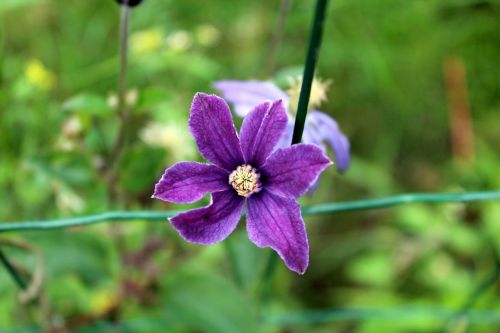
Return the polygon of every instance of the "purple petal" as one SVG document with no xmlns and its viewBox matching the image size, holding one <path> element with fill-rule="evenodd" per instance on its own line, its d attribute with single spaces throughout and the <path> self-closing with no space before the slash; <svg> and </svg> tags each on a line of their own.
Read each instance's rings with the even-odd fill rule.
<svg viewBox="0 0 500 333">
<path fill-rule="evenodd" d="M 197 93 L 194 98 L 191 107 L 189 122 L 189 127 L 201 154 L 204 158 L 216 165 L 226 170 L 231 171 L 244 162 L 239 140 L 231 115 L 228 105 L 223 99 L 215 95 L 209 95 L 201 93 Z"/>
<path fill-rule="evenodd" d="M 194 162 L 179 162 L 166 170 L 160 180 L 156 185 L 153 197 L 165 201 L 177 203 L 191 203 L 201 199 L 207 192 L 214 192 L 223 191 L 231 188 L 228 183 L 228 172 L 215 166 Z"/>
<path fill-rule="evenodd" d="M 206 245 L 214 244 L 223 240 L 235 229 L 239 221 L 245 201 L 242 197 L 240 197 L 232 190 L 227 191 L 212 193 L 212 203 L 208 206 L 187 211 L 179 214 L 169 220 L 183 238 L 190 242 Z"/>
<path fill-rule="evenodd" d="M 286 103 L 288 100 L 288 96 L 272 82 L 252 81 L 218 81 L 220 82 L 215 82 L 213 86 L 220 91 L 225 99 L 234 105 L 236 114 L 241 117 L 245 117 L 255 105 L 259 104 L 265 101 L 281 99 Z"/>
<path fill-rule="evenodd" d="M 323 170 L 327 168 L 332 163 L 318 146 L 307 144 L 297 144 L 290 147 L 279 149 L 268 158 L 265 164 L 260 170 L 265 179 L 264 188 L 278 195 L 290 198 L 296 198 L 304 194 L 307 190 L 315 181 Z"/>
<path fill-rule="evenodd" d="M 264 190 L 257 194 L 252 195 L 248 200 L 247 230 L 249 235 L 250 240 L 260 247 L 264 247 L 268 246 L 275 250 L 285 262 L 288 268 L 300 274 L 304 273 L 308 265 L 309 247 L 304 223 L 300 211 L 300 205 L 294 200 L 281 197 Z"/>
<path fill-rule="evenodd" d="M 258 105 L 245 117 L 240 131 L 241 141 L 241 145 L 246 163 L 259 168 L 265 161 L 280 139 L 287 125 L 288 120 L 285 109 L 281 100 L 277 100 L 272 103 L 268 102 L 264 102 Z"/>
<path fill-rule="evenodd" d="M 311 122 L 314 128 L 309 129 L 306 127 L 307 131 L 316 130 L 322 141 L 326 142 L 332 150 L 335 156 L 335 161 L 337 165 L 337 169 L 342 172 L 346 170 L 349 166 L 351 161 L 350 154 L 350 145 L 348 139 L 341 131 L 336 121 L 327 114 L 317 111 L 312 111 L 309 116 Z"/>
</svg>

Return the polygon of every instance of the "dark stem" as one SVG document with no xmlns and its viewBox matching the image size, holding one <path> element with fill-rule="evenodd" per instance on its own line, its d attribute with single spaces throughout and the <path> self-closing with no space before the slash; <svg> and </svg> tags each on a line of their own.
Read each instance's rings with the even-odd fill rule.
<svg viewBox="0 0 500 333">
<path fill-rule="evenodd" d="M 0 261 L 5 267 L 9 274 L 16 283 L 21 290 L 25 290 L 27 286 L 25 282 L 18 273 L 15 268 L 5 255 L 1 248 L 0 249 Z"/>
<path fill-rule="evenodd" d="M 281 3 L 279 16 L 269 49 L 267 57 L 267 62 L 265 74 L 267 77 L 271 76 L 274 71 L 276 59 L 276 54 L 281 41 L 283 37 L 285 27 L 286 19 L 288 15 L 290 8 L 292 0 L 282 0 Z"/>
<path fill-rule="evenodd" d="M 309 44 L 299 99 L 293 135 L 292 144 L 296 144 L 301 142 L 305 122 L 307 113 L 312 83 L 314 75 L 316 63 L 319 55 L 320 47 L 323 31 L 323 25 L 326 14 L 326 9 L 328 0 L 317 0 L 312 29 L 309 39 Z M 276 253 L 272 252 L 267 263 L 266 272 L 264 276 L 265 286 L 262 291 L 262 295 L 261 300 L 265 300 L 268 296 L 268 293 L 273 280 L 278 262 Z"/>
<path fill-rule="evenodd" d="M 292 144 L 296 144 L 301 142 L 305 122 L 307 113 L 312 83 L 315 71 L 316 62 L 319 56 L 320 47 L 323 31 L 324 22 L 328 0 L 318 0 L 316 6 L 313 23 L 306 60 L 297 110 L 293 135 Z"/>
</svg>

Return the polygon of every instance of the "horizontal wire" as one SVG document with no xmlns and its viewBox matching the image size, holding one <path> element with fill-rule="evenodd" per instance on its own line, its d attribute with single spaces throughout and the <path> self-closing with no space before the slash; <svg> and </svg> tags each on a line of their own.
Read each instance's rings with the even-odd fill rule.
<svg viewBox="0 0 500 333">
<path fill-rule="evenodd" d="M 452 317 L 456 310 L 439 307 L 403 307 L 399 308 L 355 308 L 351 309 L 339 308 L 308 310 L 304 311 L 280 314 L 264 314 L 262 320 L 265 325 L 282 327 L 283 326 L 324 324 L 348 321 L 364 321 L 368 320 L 381 321 L 401 322 L 413 320 L 438 320 L 442 321 Z M 102 321 L 86 327 L 96 329 L 102 332 L 114 332 L 118 329 L 134 332 L 133 331 L 143 330 L 146 327 L 169 327 L 169 323 L 163 316 L 159 317 L 154 316 L 150 317 L 142 317 L 125 320 L 119 323 Z M 491 310 L 470 310 L 464 315 L 463 320 L 468 323 L 472 324 L 491 325 L 496 325 L 500 324 L 500 312 Z M 23 332 L 40 332 L 36 326 L 22 327 Z M 9 333 L 19 332 L 20 328 L 7 330 L 4 332 Z"/>
<path fill-rule="evenodd" d="M 373 309 L 333 309 L 311 310 L 300 312 L 282 314 L 268 315 L 264 317 L 264 321 L 268 324 L 281 326 L 288 325 L 303 325 L 327 323 L 343 321 L 358 320 L 373 320 L 400 321 L 430 319 L 434 319 L 441 320 L 453 318 L 457 310 L 442 308 L 407 308 L 379 309 L 375 308 Z M 470 310 L 463 314 L 463 319 L 470 323 L 493 324 L 500 324 L 500 312 L 491 310 Z"/>
<path fill-rule="evenodd" d="M 383 198 L 373 199 L 356 200 L 343 202 L 322 204 L 305 207 L 302 210 L 303 215 L 314 215 L 366 210 L 377 209 L 410 203 L 447 203 L 500 200 L 500 191 L 483 191 L 481 192 L 451 193 L 426 193 L 406 194 Z M 163 221 L 179 213 L 179 211 L 110 211 L 98 214 L 70 218 L 46 220 L 39 220 L 19 222 L 8 222 L 0 223 L 0 232 L 45 230 L 66 228 L 71 227 L 94 224 L 109 221 L 121 221 L 125 220 L 134 221 L 150 220 L 151 221 Z"/>
</svg>

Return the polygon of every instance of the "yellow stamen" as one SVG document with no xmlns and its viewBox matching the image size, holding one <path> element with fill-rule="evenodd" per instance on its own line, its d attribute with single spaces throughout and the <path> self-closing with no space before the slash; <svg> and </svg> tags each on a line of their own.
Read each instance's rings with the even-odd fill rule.
<svg viewBox="0 0 500 333">
<path fill-rule="evenodd" d="M 244 197 L 248 197 L 252 194 L 260 191 L 261 189 L 260 176 L 256 169 L 249 165 L 242 165 L 237 167 L 237 169 L 232 172 L 229 177 L 229 183 L 236 191 L 239 195 Z"/>
<path fill-rule="evenodd" d="M 312 83 L 311 92 L 309 101 L 308 108 L 315 108 L 321 105 L 325 101 L 327 100 L 327 91 L 332 81 L 330 80 L 323 80 L 319 78 L 315 77 Z M 299 97 L 302 84 L 302 77 L 288 77 L 289 87 L 287 91 L 286 91 L 289 97 L 289 111 L 292 115 L 296 115 Z"/>
</svg>

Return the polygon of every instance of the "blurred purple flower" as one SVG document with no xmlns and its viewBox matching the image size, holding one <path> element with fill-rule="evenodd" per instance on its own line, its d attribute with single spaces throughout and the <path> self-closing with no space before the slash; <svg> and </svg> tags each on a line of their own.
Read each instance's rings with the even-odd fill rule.
<svg viewBox="0 0 500 333">
<path fill-rule="evenodd" d="M 273 82 L 251 81 L 221 81 L 214 83 L 214 87 L 220 91 L 225 99 L 234 105 L 235 111 L 240 117 L 244 117 L 250 110 L 252 106 L 267 100 L 271 100 L 282 99 L 285 105 L 287 105 L 288 123 L 287 128 L 277 147 L 285 147 L 290 146 L 292 138 L 295 118 L 293 110 L 295 109 L 298 101 L 298 94 L 300 90 L 300 80 L 293 80 L 292 87 L 288 94 L 280 89 Z M 308 113 L 302 139 L 302 143 L 318 145 L 325 152 L 328 145 L 334 154 L 337 168 L 340 172 L 346 171 L 350 164 L 350 145 L 348 139 L 341 131 L 336 121 L 328 115 L 313 108 L 326 99 L 326 89 L 328 84 L 315 79 L 312 89 L 310 105 L 311 109 Z"/>
<path fill-rule="evenodd" d="M 247 204 L 247 230 L 250 240 L 260 247 L 270 247 L 276 251 L 291 270 L 303 275 L 308 265 L 308 254 L 309 250 L 306 232 L 299 205 L 295 199 L 304 194 L 319 175 L 331 162 L 317 146 L 305 144 L 299 144 L 273 151 L 287 125 L 286 111 L 281 100 L 260 103 L 245 117 L 238 137 L 227 103 L 218 96 L 199 93 L 194 97 L 191 107 L 189 122 L 189 128 L 203 157 L 213 164 L 205 164 L 194 162 L 180 162 L 167 169 L 160 180 L 156 185 L 153 197 L 165 201 L 179 203 L 191 203 L 200 199 L 207 193 L 211 193 L 212 199 L 210 205 L 181 213 L 170 219 L 173 226 L 188 241 L 205 245 L 216 243 L 226 238 L 237 226 L 245 204 Z"/>
</svg>

